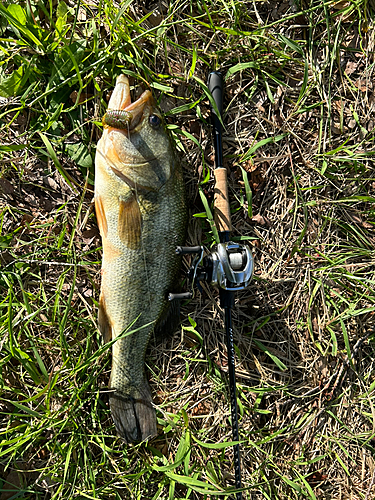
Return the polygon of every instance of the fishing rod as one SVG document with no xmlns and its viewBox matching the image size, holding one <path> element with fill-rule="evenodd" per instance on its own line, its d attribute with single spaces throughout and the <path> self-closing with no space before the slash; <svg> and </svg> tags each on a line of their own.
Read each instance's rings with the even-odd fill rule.
<svg viewBox="0 0 375 500">
<path fill-rule="evenodd" d="M 237 489 L 242 489 L 241 472 L 241 459 L 240 454 L 237 397 L 235 367 L 235 358 L 231 311 L 234 304 L 235 291 L 243 290 L 250 282 L 253 272 L 253 259 L 251 251 L 247 246 L 230 241 L 230 236 L 232 228 L 227 179 L 227 171 L 223 164 L 222 139 L 222 123 L 224 83 L 221 73 L 216 71 L 209 74 L 207 85 L 215 103 L 219 116 L 213 106 L 211 110 L 215 156 L 215 167 L 214 171 L 215 183 L 214 210 L 215 223 L 218 230 L 219 242 L 215 251 L 203 257 L 204 250 L 202 246 L 190 247 L 177 247 L 176 253 L 181 255 L 186 254 L 196 254 L 189 271 L 188 278 L 193 289 L 195 283 L 201 292 L 200 281 L 204 280 L 219 288 L 220 304 L 224 311 L 228 364 L 231 410 L 231 417 L 233 441 L 238 442 L 234 446 L 234 456 L 235 484 Z M 169 300 L 180 299 L 187 299 L 193 296 L 192 291 L 179 294 L 169 294 Z M 235 500 L 242 500 L 242 492 L 237 492 Z"/>
<path fill-rule="evenodd" d="M 230 242 L 230 234 L 232 229 L 230 207 L 228 194 L 227 171 L 223 164 L 222 141 L 222 127 L 221 120 L 223 109 L 223 95 L 224 85 L 222 76 L 220 72 L 210 72 L 207 84 L 218 110 L 219 116 L 213 107 L 211 111 L 215 154 L 215 186 L 214 207 L 215 221 L 219 236 L 218 253 L 225 271 L 225 279 L 219 286 L 220 305 L 224 309 L 230 393 L 232 429 L 233 441 L 238 442 L 239 438 L 238 415 L 235 367 L 235 358 L 231 311 L 234 304 L 235 291 L 243 289 L 251 280 L 253 269 L 253 260 L 252 255 L 248 247 Z M 242 488 L 241 473 L 241 463 L 239 442 L 234 446 L 235 485 L 238 489 Z M 236 496 L 237 500 L 242 500 L 242 492 L 238 492 Z"/>
</svg>

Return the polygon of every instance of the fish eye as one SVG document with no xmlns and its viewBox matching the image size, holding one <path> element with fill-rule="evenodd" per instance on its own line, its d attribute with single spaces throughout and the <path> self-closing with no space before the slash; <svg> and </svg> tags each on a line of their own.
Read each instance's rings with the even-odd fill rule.
<svg viewBox="0 0 375 500">
<path fill-rule="evenodd" d="M 161 122 L 160 117 L 157 115 L 150 115 L 149 118 L 149 124 L 155 129 L 159 127 Z"/>
</svg>

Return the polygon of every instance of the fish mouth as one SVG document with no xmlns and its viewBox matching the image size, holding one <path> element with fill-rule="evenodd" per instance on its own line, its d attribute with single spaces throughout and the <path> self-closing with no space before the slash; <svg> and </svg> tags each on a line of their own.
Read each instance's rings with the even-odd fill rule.
<svg viewBox="0 0 375 500">
<path fill-rule="evenodd" d="M 116 81 L 116 85 L 109 102 L 107 112 L 103 118 L 103 126 L 107 128 L 118 129 L 122 130 L 126 132 L 134 131 L 141 122 L 145 114 L 146 110 L 151 108 L 154 104 L 152 95 L 150 90 L 145 90 L 136 101 L 132 102 L 131 100 L 129 80 L 125 75 L 120 75 Z"/>
</svg>

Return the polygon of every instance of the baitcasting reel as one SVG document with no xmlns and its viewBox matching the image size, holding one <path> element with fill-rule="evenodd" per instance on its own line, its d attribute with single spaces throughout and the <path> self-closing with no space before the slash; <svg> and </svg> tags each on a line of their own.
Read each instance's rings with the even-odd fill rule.
<svg viewBox="0 0 375 500">
<path fill-rule="evenodd" d="M 203 258 L 204 250 L 202 246 L 190 247 L 184 247 L 180 246 L 176 248 L 177 255 L 196 254 L 188 273 L 188 278 L 192 291 L 178 294 L 170 293 L 167 300 L 182 300 L 192 298 L 194 294 L 194 285 L 196 284 L 198 289 L 202 291 L 200 281 L 204 280 L 212 285 L 228 291 L 237 291 L 242 290 L 247 287 L 251 280 L 253 273 L 254 262 L 252 254 L 248 246 L 229 241 L 225 243 L 219 243 L 216 250 Z"/>
</svg>

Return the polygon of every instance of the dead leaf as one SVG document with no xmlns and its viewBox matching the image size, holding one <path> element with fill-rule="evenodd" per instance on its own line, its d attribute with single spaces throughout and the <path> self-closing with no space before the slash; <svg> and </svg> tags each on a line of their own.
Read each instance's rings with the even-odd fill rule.
<svg viewBox="0 0 375 500">
<path fill-rule="evenodd" d="M 333 133 L 337 134 L 339 135 L 344 134 L 348 132 L 348 127 L 344 125 L 343 125 L 341 129 L 341 124 L 335 122 L 332 128 Z"/>
<path fill-rule="evenodd" d="M 269 226 L 271 225 L 271 221 L 266 217 L 259 214 L 257 214 L 253 216 L 251 220 L 252 223 L 258 224 L 262 226 Z"/>
<path fill-rule="evenodd" d="M 341 0 L 331 6 L 336 10 L 341 10 L 349 6 L 350 2 L 346 0 Z"/>
<path fill-rule="evenodd" d="M 8 500 L 12 497 L 16 495 L 22 488 L 22 482 L 21 475 L 22 473 L 17 471 L 13 471 L 8 474 L 2 487 L 3 490 L 0 497 L 0 500 Z"/>
<path fill-rule="evenodd" d="M 265 113 L 265 108 L 262 106 L 261 101 L 259 101 L 255 104 L 256 106 L 256 107 L 260 113 Z"/>
<path fill-rule="evenodd" d="M 341 98 L 340 100 L 336 100 L 332 101 L 332 107 L 336 112 L 341 113 L 341 112 L 345 107 L 345 103 L 344 103 Z"/>
<path fill-rule="evenodd" d="M 25 213 L 22 217 L 20 224 L 22 226 L 26 226 L 31 223 L 34 219 L 34 217 L 30 214 Z"/>
<path fill-rule="evenodd" d="M 326 480 L 328 477 L 328 475 L 323 474 L 319 471 L 317 471 L 310 475 L 306 478 L 308 483 L 313 486 L 315 486 L 319 483 Z"/>
<path fill-rule="evenodd" d="M 374 224 L 372 224 L 363 220 L 358 216 L 357 215 L 349 214 L 349 216 L 354 223 L 360 226 L 365 229 L 373 229 L 375 228 Z"/>
<path fill-rule="evenodd" d="M 47 186 L 54 190 L 58 191 L 59 190 L 59 186 L 55 180 L 51 177 L 49 176 L 45 176 L 43 179 L 43 184 Z"/>
<path fill-rule="evenodd" d="M 345 73 L 348 75 L 350 75 L 355 72 L 358 66 L 358 62 L 348 61 L 345 68 Z"/>
<path fill-rule="evenodd" d="M 203 403 L 205 402 L 199 402 L 192 410 L 192 414 L 195 415 L 204 415 L 208 413 L 208 407 Z"/>
<path fill-rule="evenodd" d="M 349 21 L 354 19 L 355 15 L 355 12 L 349 10 L 349 16 L 345 10 L 345 9 L 349 8 L 351 2 L 345 1 L 347 0 L 342 0 L 331 6 L 331 10 L 339 11 L 343 10 L 345 12 L 338 18 L 344 22 L 349 22 Z"/>
<path fill-rule="evenodd" d="M 87 230 L 85 230 L 82 232 L 82 236 L 84 240 L 92 240 L 94 237 L 99 235 L 98 229 L 95 227 L 92 228 Z"/>
<path fill-rule="evenodd" d="M 81 92 L 80 96 L 79 94 L 78 104 L 81 104 L 88 99 L 94 96 L 93 95 L 93 94 L 82 92 Z M 70 98 L 75 104 L 77 99 L 78 93 L 77 91 L 73 91 L 70 95 Z"/>
<path fill-rule="evenodd" d="M 353 84 L 362 92 L 366 92 L 368 87 L 368 83 L 366 79 L 359 79 Z"/>
<path fill-rule="evenodd" d="M 189 122 L 190 133 L 197 138 L 199 138 L 199 134 L 201 129 L 201 126 L 198 120 L 191 120 L 193 121 Z"/>
<path fill-rule="evenodd" d="M 304 73 L 302 72 L 295 72 L 292 74 L 288 75 L 288 83 L 290 86 L 294 88 L 297 87 L 302 84 L 304 77 Z"/>
<path fill-rule="evenodd" d="M 248 172 L 252 172 L 254 171 L 259 167 L 253 163 L 252 159 L 249 159 L 249 160 L 242 163 L 241 165 L 247 173 Z M 242 176 L 240 169 L 237 169 L 238 177 L 241 178 Z"/>
<path fill-rule="evenodd" d="M 4 194 L 13 194 L 14 190 L 14 188 L 10 181 L 4 178 L 1 178 L 0 181 L 0 191 Z"/>
</svg>

